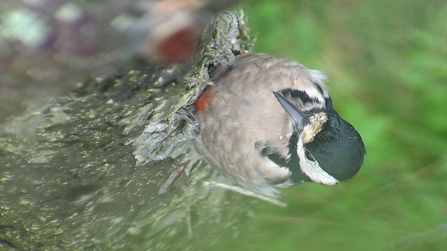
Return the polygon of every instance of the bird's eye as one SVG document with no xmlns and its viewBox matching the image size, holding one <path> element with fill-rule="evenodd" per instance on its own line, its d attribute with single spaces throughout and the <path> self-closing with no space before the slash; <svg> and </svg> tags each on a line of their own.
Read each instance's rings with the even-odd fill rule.
<svg viewBox="0 0 447 251">
<path fill-rule="evenodd" d="M 314 162 L 315 160 L 311 153 L 307 150 L 305 150 L 305 157 L 310 161 Z"/>
</svg>

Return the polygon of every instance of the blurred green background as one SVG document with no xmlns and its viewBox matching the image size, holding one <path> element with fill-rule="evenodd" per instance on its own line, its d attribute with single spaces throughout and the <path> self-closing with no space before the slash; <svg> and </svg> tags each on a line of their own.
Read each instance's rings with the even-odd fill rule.
<svg viewBox="0 0 447 251">
<path fill-rule="evenodd" d="M 366 161 L 358 175 L 350 181 L 334 187 L 325 187 L 314 184 L 305 184 L 284 190 L 283 200 L 290 205 L 286 208 L 281 208 L 262 202 L 257 211 L 257 217 L 259 225 L 258 234 L 253 240 L 253 250 L 447 250 L 447 25 L 447 2 L 443 0 L 356 0 L 331 1 L 291 0 L 253 0 L 244 2 L 242 6 L 246 13 L 252 36 L 257 34 L 257 42 L 254 51 L 279 55 L 294 59 L 309 67 L 324 70 L 330 78 L 328 85 L 336 110 L 357 128 L 364 140 L 367 150 Z"/>
</svg>

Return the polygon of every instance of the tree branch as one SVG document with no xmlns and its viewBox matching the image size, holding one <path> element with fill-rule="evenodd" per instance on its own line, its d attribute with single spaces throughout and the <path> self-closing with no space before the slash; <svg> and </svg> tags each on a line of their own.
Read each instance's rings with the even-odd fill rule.
<svg viewBox="0 0 447 251">
<path fill-rule="evenodd" d="M 188 175 L 183 170 L 186 161 L 198 159 L 189 151 L 188 144 L 178 147 L 170 157 L 160 161 L 151 161 L 146 154 L 160 145 L 160 138 L 171 134 L 183 126 L 184 122 L 175 112 L 192 103 L 206 84 L 207 69 L 217 51 L 212 46 L 220 39 L 227 24 L 225 18 L 220 18 L 203 33 L 201 51 L 186 64 L 165 66 L 145 63 L 135 60 L 128 62 L 112 76 L 87 80 L 68 97 L 49 99 L 47 104 L 35 110 L 26 112 L 0 126 L 0 161 L 1 165 L 0 193 L 0 249 L 5 250 L 203 250 L 212 247 L 230 248 L 241 245 L 237 240 L 243 238 L 241 234 L 249 229 L 250 199 L 224 190 L 203 185 L 204 181 L 220 179 L 219 175 L 203 161 L 197 161 Z M 240 33 L 232 48 L 248 52 L 252 44 L 241 21 Z M 161 186 L 164 194 L 158 194 Z"/>
</svg>

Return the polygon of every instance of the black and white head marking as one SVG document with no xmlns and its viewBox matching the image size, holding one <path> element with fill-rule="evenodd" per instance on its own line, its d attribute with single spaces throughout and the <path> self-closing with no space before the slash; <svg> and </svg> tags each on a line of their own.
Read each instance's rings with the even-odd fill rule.
<svg viewBox="0 0 447 251">
<path fill-rule="evenodd" d="M 328 185 L 333 185 L 353 177 L 358 171 L 363 161 L 365 151 L 363 143 L 360 136 L 354 128 L 347 122 L 341 118 L 333 108 L 332 101 L 321 82 L 314 84 L 313 88 L 306 90 L 285 89 L 278 92 L 273 92 L 276 98 L 288 115 L 291 121 L 296 138 L 292 135 L 289 141 L 289 153 L 286 157 L 282 157 L 277 154 L 269 154 L 267 157 L 281 167 L 287 167 L 292 173 L 291 178 L 295 184 L 307 181 Z"/>
</svg>

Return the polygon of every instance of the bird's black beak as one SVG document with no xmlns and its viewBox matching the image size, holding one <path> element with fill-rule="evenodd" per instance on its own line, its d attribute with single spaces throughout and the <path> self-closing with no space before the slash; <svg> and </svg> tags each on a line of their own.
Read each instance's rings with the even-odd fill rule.
<svg viewBox="0 0 447 251">
<path fill-rule="evenodd" d="M 283 108 L 289 116 L 293 122 L 295 126 L 296 127 L 301 130 L 308 124 L 310 123 L 309 119 L 307 117 L 301 110 L 298 106 L 283 96 L 281 93 L 277 92 L 273 92 L 275 96 Z"/>
</svg>

